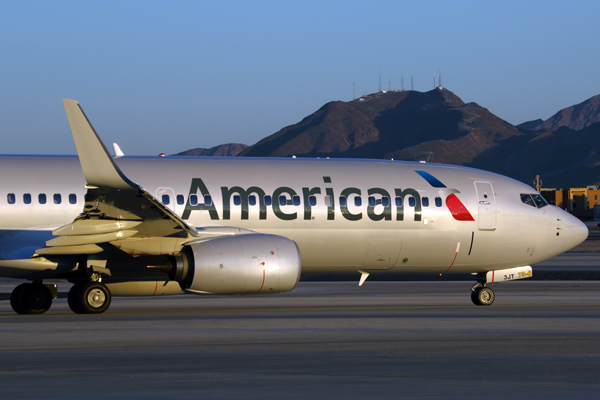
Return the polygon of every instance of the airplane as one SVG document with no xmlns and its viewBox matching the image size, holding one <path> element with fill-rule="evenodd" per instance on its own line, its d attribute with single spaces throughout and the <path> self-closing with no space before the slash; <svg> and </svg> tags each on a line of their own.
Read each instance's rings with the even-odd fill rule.
<svg viewBox="0 0 600 400">
<path fill-rule="evenodd" d="M 11 306 L 18 314 L 40 314 L 47 311 L 57 296 L 57 284 L 43 283 L 52 280 L 72 282 L 67 305 L 77 314 L 100 314 L 110 307 L 112 296 L 146 296 L 179 294 L 238 295 L 281 293 L 295 289 L 302 272 L 358 273 L 361 286 L 371 273 L 401 272 L 471 273 L 476 281 L 470 291 L 473 304 L 489 307 L 496 297 L 489 284 L 532 277 L 532 265 L 562 253 L 586 240 L 589 231 L 581 221 L 559 208 L 548 204 L 533 187 L 495 173 L 459 166 L 387 160 L 304 158 L 186 157 L 125 156 L 119 149 L 113 158 L 76 100 L 62 99 L 77 151 L 77 156 L 1 155 L 0 159 L 0 277 L 26 279 L 11 292 Z"/>
</svg>

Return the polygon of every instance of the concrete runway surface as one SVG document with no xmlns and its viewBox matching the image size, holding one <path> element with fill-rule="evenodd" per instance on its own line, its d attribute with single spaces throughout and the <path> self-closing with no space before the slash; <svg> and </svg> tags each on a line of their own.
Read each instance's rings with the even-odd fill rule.
<svg viewBox="0 0 600 400">
<path fill-rule="evenodd" d="M 490 307 L 475 307 L 469 297 L 471 282 L 367 282 L 361 288 L 354 282 L 301 282 L 296 290 L 281 295 L 220 297 L 180 296 L 156 298 L 114 298 L 110 310 L 102 315 L 73 315 L 63 299 L 58 299 L 46 315 L 26 316 L 14 314 L 8 301 L 0 301 L 0 397 L 5 398 L 257 398 L 297 399 L 410 398 L 520 398 L 535 399 L 596 397 L 600 391 L 600 281 L 519 281 L 493 284 L 497 301 Z"/>
</svg>

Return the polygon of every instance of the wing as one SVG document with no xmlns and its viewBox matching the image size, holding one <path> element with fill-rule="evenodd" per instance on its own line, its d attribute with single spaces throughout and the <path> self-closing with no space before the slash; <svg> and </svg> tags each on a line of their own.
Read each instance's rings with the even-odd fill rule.
<svg viewBox="0 0 600 400">
<path fill-rule="evenodd" d="M 88 189 L 83 212 L 70 224 L 55 230 L 52 234 L 58 237 L 46 242 L 46 247 L 36 250 L 38 255 L 79 254 L 94 254 L 103 251 L 103 244 L 109 243 L 130 254 L 170 254 L 178 251 L 183 243 L 199 236 L 196 229 L 190 227 L 174 213 L 141 187 L 127 178 L 115 162 L 78 103 L 64 98 L 63 101 Z"/>
</svg>

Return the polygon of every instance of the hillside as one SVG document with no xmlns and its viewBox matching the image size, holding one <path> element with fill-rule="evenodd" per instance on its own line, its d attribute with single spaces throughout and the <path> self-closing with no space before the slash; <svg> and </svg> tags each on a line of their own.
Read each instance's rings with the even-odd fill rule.
<svg viewBox="0 0 600 400">
<path fill-rule="evenodd" d="M 230 143 L 208 148 L 196 148 L 175 154 L 175 156 L 234 156 L 238 155 L 241 151 L 248 147 L 247 145 L 238 143 Z"/>
<path fill-rule="evenodd" d="M 577 105 L 571 106 L 559 111 L 546 121 L 539 120 L 531 121 L 518 125 L 518 128 L 530 130 L 542 130 L 546 129 L 557 130 L 562 127 L 566 127 L 578 131 L 596 123 L 600 122 L 600 95 L 596 95 L 585 101 Z"/>
<path fill-rule="evenodd" d="M 538 128 L 550 121 L 531 121 L 516 127 L 501 119 L 476 103 L 465 103 L 452 92 L 439 88 L 425 93 L 413 91 L 380 92 L 347 102 L 339 101 L 330 102 L 298 123 L 284 128 L 253 145 L 229 144 L 207 149 L 192 149 L 177 155 L 230 155 L 266 157 L 278 156 L 394 159 L 431 162 L 470 166 L 503 174 L 530 184 L 536 175 L 540 175 L 546 187 L 571 187 L 600 184 L 600 156 L 596 153 L 600 148 L 600 122 L 592 123 L 598 116 L 595 104 L 600 101 L 598 96 L 557 113 L 554 122 L 577 121 L 573 126 L 583 128 L 577 129 L 564 126 L 557 129 Z"/>
<path fill-rule="evenodd" d="M 470 162 L 481 152 L 495 145 L 499 141 L 521 134 L 518 129 L 497 117 L 475 103 L 466 104 L 458 97 L 446 89 L 435 89 L 425 93 L 413 91 L 379 93 L 348 102 L 329 102 L 320 109 L 297 124 L 289 126 L 249 147 L 241 152 L 239 156 L 282 156 L 384 158 L 391 158 L 407 160 L 426 160 L 434 162 L 461 164 Z"/>
</svg>

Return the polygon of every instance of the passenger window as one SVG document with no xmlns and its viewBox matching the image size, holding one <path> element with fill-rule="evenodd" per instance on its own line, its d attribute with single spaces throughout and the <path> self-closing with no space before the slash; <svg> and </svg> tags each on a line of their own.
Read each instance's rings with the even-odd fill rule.
<svg viewBox="0 0 600 400">
<path fill-rule="evenodd" d="M 239 195 L 234 195 L 233 197 L 233 201 L 234 205 L 240 205 L 241 203 L 241 196 Z"/>
<path fill-rule="evenodd" d="M 46 194 L 42 193 L 41 192 L 38 196 L 39 205 L 40 204 L 46 204 Z"/>
<path fill-rule="evenodd" d="M 179 205 L 183 205 L 184 203 L 184 196 L 182 194 L 178 194 L 176 198 L 178 206 Z"/>
<path fill-rule="evenodd" d="M 522 194 L 520 195 L 522 203 L 529 205 L 533 207 L 537 207 L 536 206 L 533 200 L 529 194 Z"/>
<path fill-rule="evenodd" d="M 368 205 L 372 207 L 374 207 L 376 205 L 376 201 L 374 197 L 373 196 L 369 196 L 368 199 Z"/>
<path fill-rule="evenodd" d="M 345 196 L 340 196 L 339 201 L 339 203 L 341 207 L 345 207 L 347 205 L 346 198 Z"/>
<path fill-rule="evenodd" d="M 442 199 L 440 197 L 436 197 L 435 199 L 435 203 L 436 207 L 442 207 Z"/>
<path fill-rule="evenodd" d="M 70 194 L 69 195 L 69 203 L 72 204 L 76 204 L 77 202 L 77 198 L 76 194 L 72 194 L 74 193 Z"/>
<path fill-rule="evenodd" d="M 15 204 L 16 200 L 16 197 L 14 193 L 9 193 L 7 196 L 7 200 L 8 204 Z"/>
<path fill-rule="evenodd" d="M 389 198 L 387 197 L 382 197 L 382 205 L 385 207 L 389 207 L 390 203 Z"/>
<path fill-rule="evenodd" d="M 416 203 L 416 201 L 414 197 L 409 197 L 409 206 L 411 207 L 415 207 Z"/>
<path fill-rule="evenodd" d="M 211 206 L 212 204 L 212 199 L 210 195 L 205 195 L 204 198 L 204 204 L 208 206 Z"/>
<path fill-rule="evenodd" d="M 531 196 L 533 199 L 538 208 L 541 208 L 547 205 L 549 205 L 548 204 L 544 198 L 540 195 L 536 194 L 531 194 Z"/>
<path fill-rule="evenodd" d="M 23 200 L 24 204 L 31 204 L 31 194 L 27 193 L 26 192 L 23 196 Z"/>
<path fill-rule="evenodd" d="M 317 201 L 316 196 L 309 196 L 309 205 L 312 206 L 316 206 Z"/>
<path fill-rule="evenodd" d="M 362 200 L 360 196 L 355 196 L 354 199 L 355 206 L 360 207 L 362 204 Z"/>
<path fill-rule="evenodd" d="M 423 207 L 429 207 L 429 201 L 428 197 L 423 197 L 422 199 L 422 203 Z"/>
<path fill-rule="evenodd" d="M 279 205 L 282 206 L 287 205 L 287 200 L 286 196 L 282 195 L 280 195 L 278 201 L 279 199 Z"/>
<path fill-rule="evenodd" d="M 249 195 L 248 202 L 249 200 L 249 205 L 252 206 L 256 205 L 256 197 L 255 195 L 251 195 L 250 197 Z"/>
<path fill-rule="evenodd" d="M 272 199 L 270 195 L 266 195 L 264 198 L 265 204 L 267 206 L 271 206 L 272 202 Z"/>
<path fill-rule="evenodd" d="M 170 196 L 167 194 L 163 194 L 162 197 L 162 203 L 165 205 L 169 205 L 170 203 Z"/>
<path fill-rule="evenodd" d="M 396 197 L 395 200 L 395 205 L 398 207 L 403 207 L 403 201 L 402 197 Z"/>
<path fill-rule="evenodd" d="M 299 206 L 300 204 L 300 197 L 296 195 L 292 197 L 294 207 L 295 206 Z"/>
<path fill-rule="evenodd" d="M 325 196 L 324 198 L 325 206 L 327 207 L 331 207 L 332 205 L 332 197 L 330 196 Z"/>
<path fill-rule="evenodd" d="M 62 201 L 61 194 L 57 194 L 59 193 L 55 194 L 54 194 L 53 198 L 54 204 L 61 204 Z"/>
<path fill-rule="evenodd" d="M 196 194 L 191 194 L 189 197 L 189 199 L 190 205 L 194 206 L 198 204 L 198 198 Z"/>
</svg>

